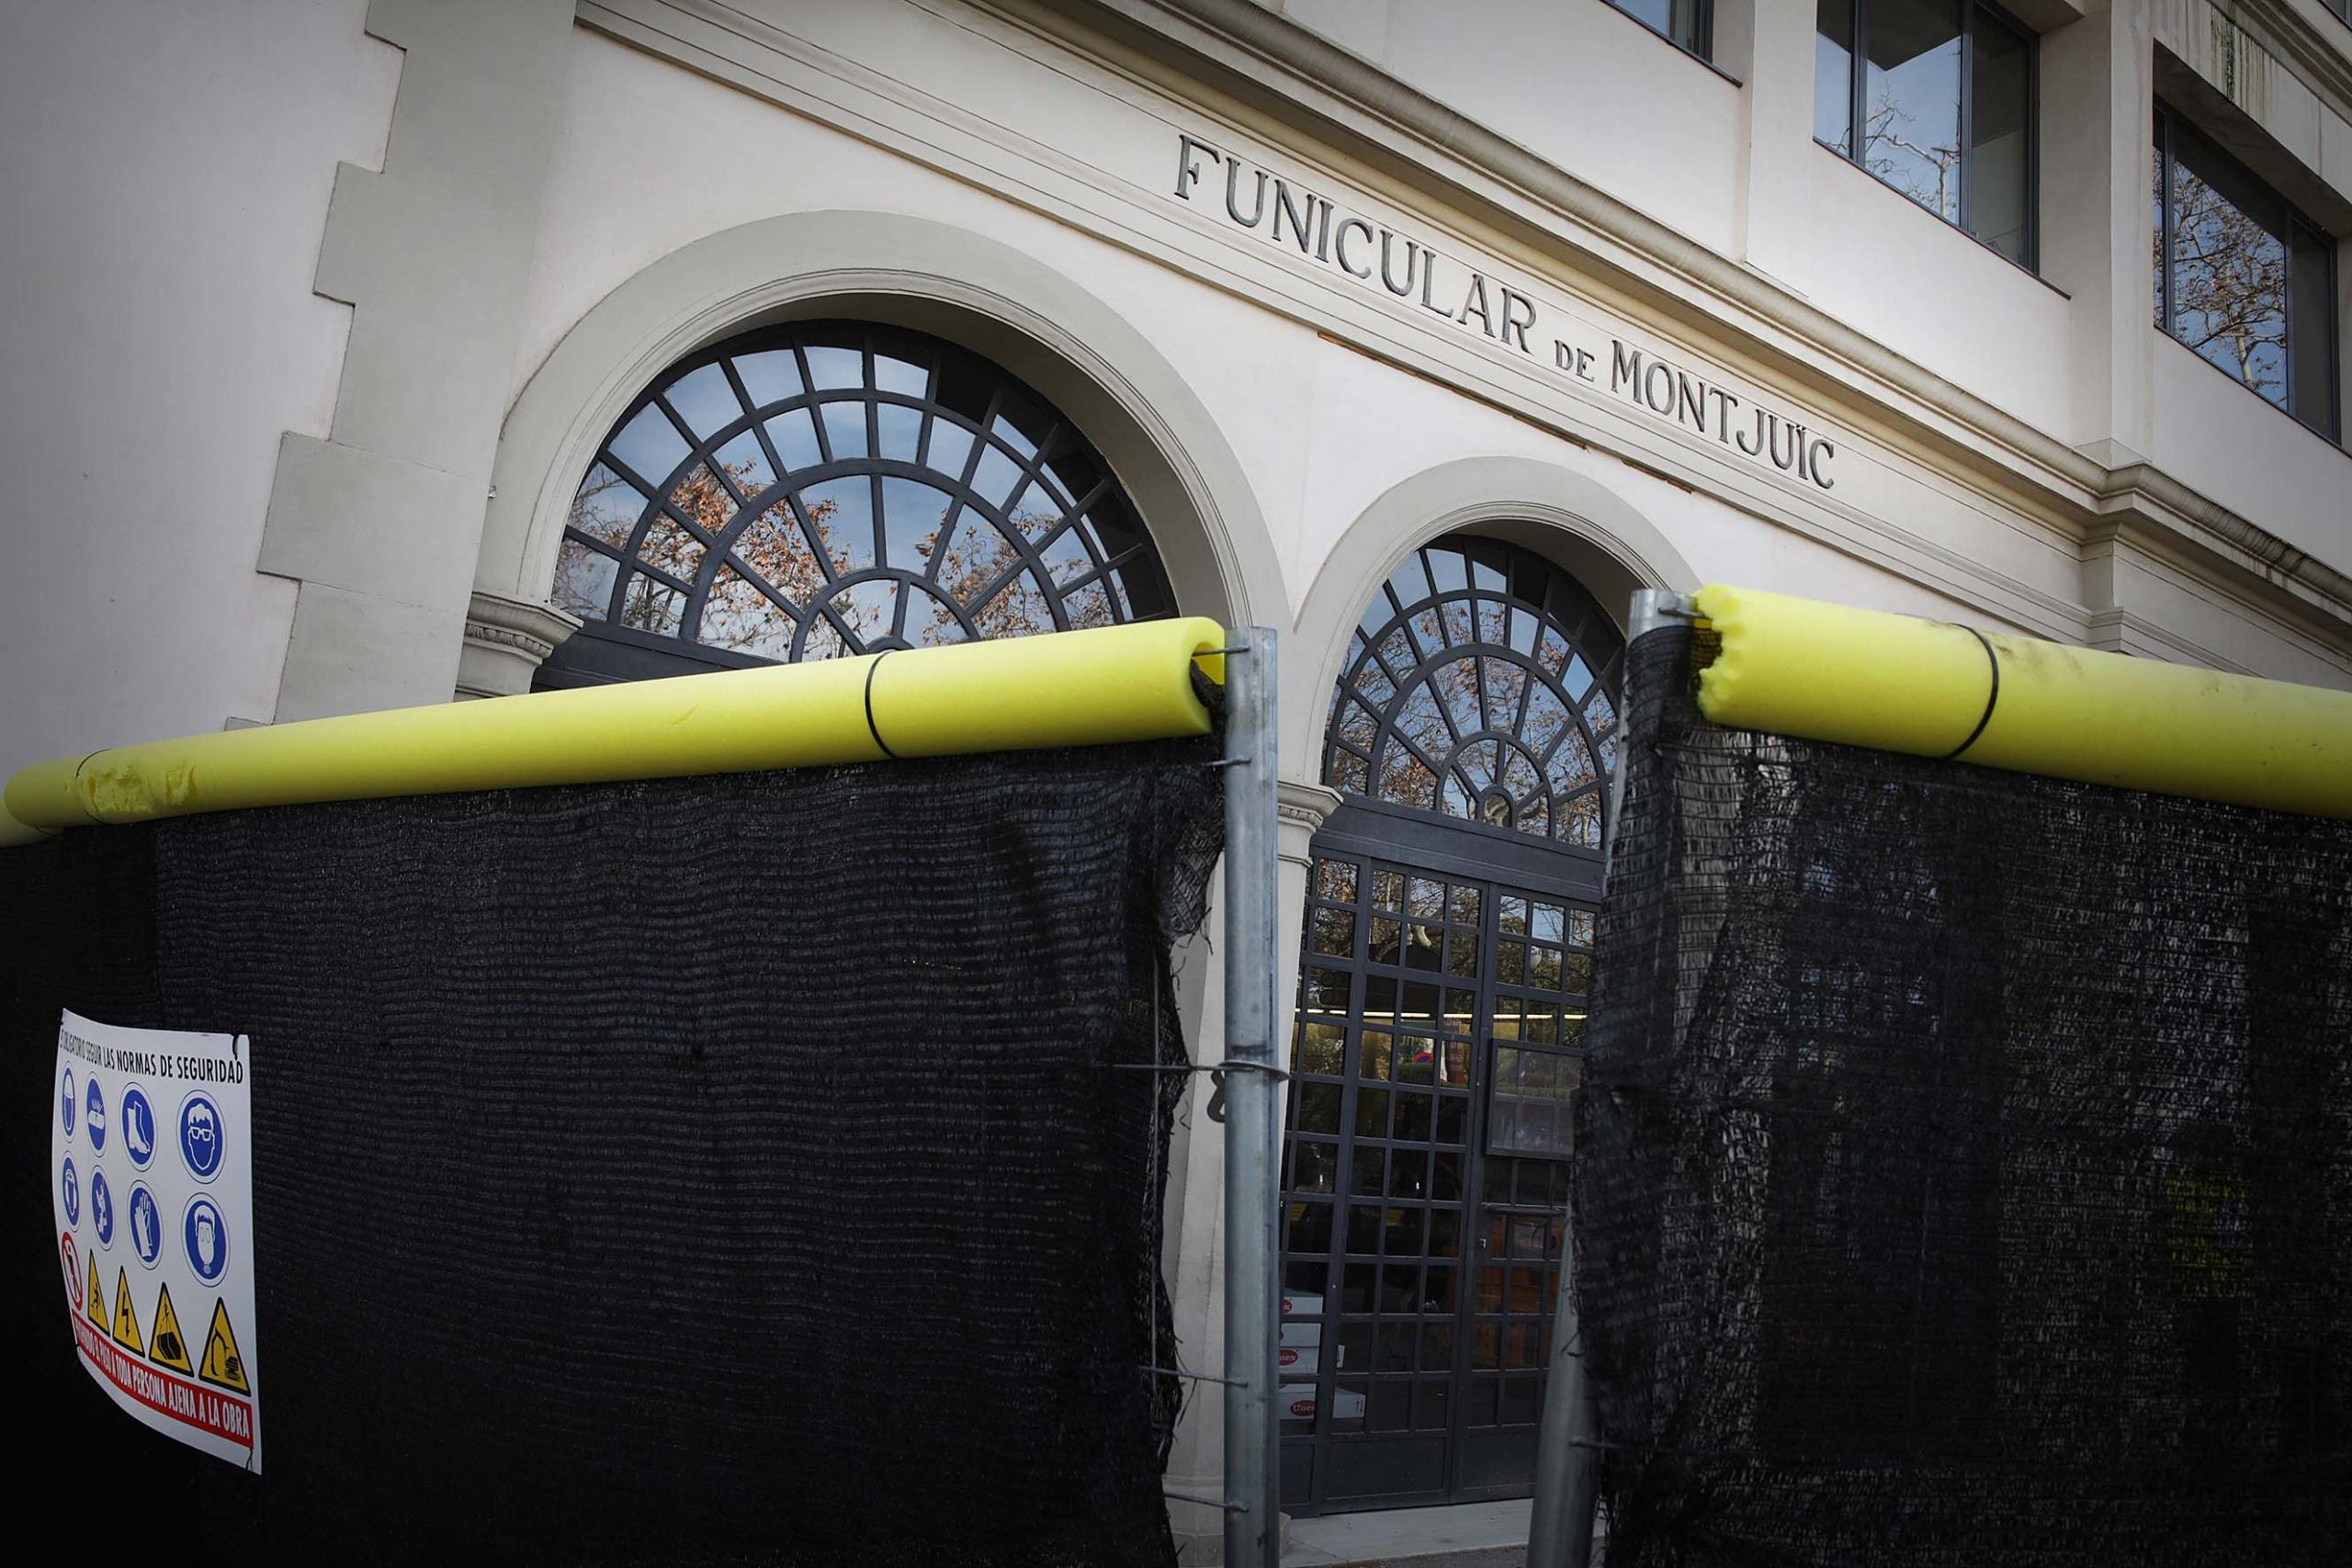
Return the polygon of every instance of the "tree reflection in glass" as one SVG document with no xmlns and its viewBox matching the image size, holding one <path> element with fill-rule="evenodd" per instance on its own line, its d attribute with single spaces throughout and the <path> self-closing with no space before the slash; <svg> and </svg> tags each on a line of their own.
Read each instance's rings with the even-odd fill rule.
<svg viewBox="0 0 2352 1568">
<path fill-rule="evenodd" d="M 2173 334 L 2191 349 L 2267 398 L 2283 404 L 2287 394 L 2288 248 L 2282 238 L 2224 195 L 2217 180 L 2230 177 L 2197 141 L 2182 137 L 2171 168 L 2171 236 L 2168 255 Z"/>
<path fill-rule="evenodd" d="M 1958 13 L 1950 0 L 1873 0 L 1869 16 L 1861 163 L 1875 175 L 1955 223 L 1961 217 L 1961 149 L 1960 118 L 1962 48 Z"/>
<path fill-rule="evenodd" d="M 1599 848 L 1607 777 L 1596 760 L 1611 757 L 1615 712 L 1594 670 L 1612 668 L 1621 646 L 1617 634 L 1573 581 L 1529 552 L 1497 542 L 1455 536 L 1414 552 L 1394 571 L 1361 621 L 1333 705 L 1324 777 L 1333 787 L 1396 806 L 1588 848 Z M 1582 638 L 1594 657 L 1577 651 Z"/>
<path fill-rule="evenodd" d="M 555 602 L 584 618 L 759 660 L 783 661 L 1115 624 L 1173 611 L 1165 577 L 1123 493 L 1078 430 L 1002 372 L 955 346 L 909 332 L 814 322 L 763 332 L 676 367 L 616 427 L 574 497 L 557 566 Z"/>
</svg>

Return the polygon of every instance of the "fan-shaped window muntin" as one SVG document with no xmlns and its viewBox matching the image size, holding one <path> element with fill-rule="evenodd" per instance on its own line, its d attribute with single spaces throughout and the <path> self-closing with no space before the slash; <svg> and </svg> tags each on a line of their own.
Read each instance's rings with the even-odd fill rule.
<svg viewBox="0 0 2352 1568">
<path fill-rule="evenodd" d="M 1609 690 L 1622 658 L 1622 639 L 1574 581 L 1527 550 L 1496 541 L 1453 536 L 1415 551 L 1400 563 L 1367 607 L 1353 636 L 1332 705 L 1324 776 L 1332 788 L 1390 805 L 1597 851 L 1602 840 L 1609 775 L 1616 764 L 1616 707 Z"/>
<path fill-rule="evenodd" d="M 751 660 L 789 660 L 1122 623 L 1170 612 L 1172 603 L 1159 562 L 1110 470 L 1075 427 L 1010 375 L 956 346 L 906 331 L 819 322 L 752 333 L 675 366 L 616 423 L 577 492 L 560 548 L 554 599 L 572 614 L 650 638 L 689 642 Z"/>
</svg>

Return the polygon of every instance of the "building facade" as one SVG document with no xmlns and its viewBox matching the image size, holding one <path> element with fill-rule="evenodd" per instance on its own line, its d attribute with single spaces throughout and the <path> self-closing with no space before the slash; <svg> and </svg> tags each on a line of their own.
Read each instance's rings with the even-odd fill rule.
<svg viewBox="0 0 2352 1568">
<path fill-rule="evenodd" d="M 191 730 L 1185 613 L 1281 629 L 1285 934 L 1299 988 L 1284 1176 L 1286 1506 L 1314 1512 L 1516 1494 L 1528 1488 L 1549 1310 L 1629 593 L 1722 580 L 2315 685 L 2352 683 L 2352 479 L 2341 323 L 2352 311 L 2352 26 L 2336 0 L 230 0 L 167 6 L 110 0 L 21 15 L 1 68 L 8 548 L 0 766 Z M 1217 1369 L 1218 1135 L 1202 1091 L 1175 1151 L 1168 1266 L 1189 1367 Z M 1221 1470 L 1213 1400 L 1180 1433 L 1170 1488 L 1208 1491 Z M 1182 976 L 1196 1039 L 1217 1038 L 1217 955 L 1201 945 Z M 1177 1504 L 1178 1529 L 1213 1540 L 1214 1517 Z"/>
</svg>

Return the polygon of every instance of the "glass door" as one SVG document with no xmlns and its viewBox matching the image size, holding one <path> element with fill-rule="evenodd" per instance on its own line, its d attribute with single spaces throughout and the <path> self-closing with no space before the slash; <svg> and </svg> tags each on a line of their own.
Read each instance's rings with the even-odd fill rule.
<svg viewBox="0 0 2352 1568">
<path fill-rule="evenodd" d="M 1567 900 L 1461 875 L 1439 875 L 1371 855 L 1317 852 L 1306 914 L 1284 1164 L 1281 1408 L 1285 1507 L 1299 1512 L 1521 1495 L 1531 1487 L 1555 1286 L 1568 1144 L 1566 1096 L 1579 1077 L 1592 912 Z"/>
</svg>

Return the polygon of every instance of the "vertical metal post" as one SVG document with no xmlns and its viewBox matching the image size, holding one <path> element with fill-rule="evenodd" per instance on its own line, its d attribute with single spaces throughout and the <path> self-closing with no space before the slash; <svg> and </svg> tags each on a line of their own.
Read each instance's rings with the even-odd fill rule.
<svg viewBox="0 0 2352 1568">
<path fill-rule="evenodd" d="M 1558 1292 L 1545 1402 L 1540 1427 L 1536 1493 L 1532 1511 L 1527 1568 L 1586 1568 L 1590 1562 L 1597 1505 L 1596 1450 L 1598 1421 L 1585 1369 L 1573 1288 L 1574 1211 L 1570 1204 L 1564 1218 Z"/>
<path fill-rule="evenodd" d="M 1277 1325 L 1277 1211 L 1273 1183 L 1279 1152 L 1275 992 L 1277 966 L 1277 638 L 1271 627 L 1252 626 L 1227 660 L 1227 752 L 1238 761 L 1225 770 L 1225 1010 L 1228 1070 L 1225 1076 L 1225 1355 L 1227 1378 L 1224 1401 L 1225 1562 L 1231 1568 L 1275 1568 L 1280 1557 L 1275 1385 Z"/>
<path fill-rule="evenodd" d="M 1528 1568 L 1588 1568 L 1591 1555 L 1597 1504 L 1598 1411 L 1584 1363 L 1574 1288 L 1573 1252 L 1575 1220 L 1572 1205 L 1564 1215 L 1559 1285 L 1545 1403 L 1540 1427 L 1536 1490 L 1531 1520 Z M 1640 591 L 1633 595 L 1627 628 L 1628 648 L 1645 634 L 1690 613 L 1686 600 L 1664 591 Z M 1630 717 L 1619 733 L 1618 764 L 1612 774 L 1603 855 L 1603 892 L 1605 897 L 1623 804 L 1625 775 L 1632 763 Z"/>
</svg>

